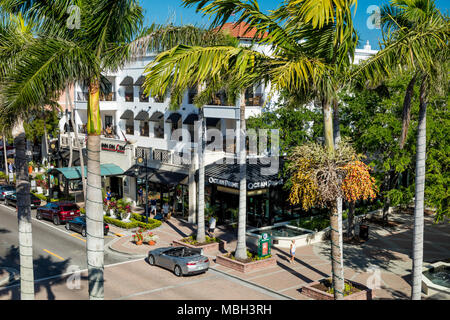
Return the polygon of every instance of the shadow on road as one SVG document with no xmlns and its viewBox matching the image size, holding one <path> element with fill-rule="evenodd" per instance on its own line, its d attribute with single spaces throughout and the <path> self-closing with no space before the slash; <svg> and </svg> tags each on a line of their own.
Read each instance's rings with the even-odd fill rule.
<svg viewBox="0 0 450 320">
<path fill-rule="evenodd" d="M 68 276 L 59 276 L 65 273 L 70 265 L 70 259 L 59 262 L 52 261 L 50 257 L 45 257 L 41 255 L 37 258 L 34 258 L 33 265 L 34 269 L 35 289 L 35 295 L 45 289 L 47 296 L 47 300 L 55 300 L 55 296 L 52 290 L 52 286 L 62 282 Z M 12 268 L 18 270 L 20 273 L 20 268 L 19 247 L 14 245 L 9 248 L 8 253 L 4 256 L 0 257 L 0 266 Z M 18 281 L 7 287 L 0 288 L 0 298 L 4 298 L 6 296 L 10 296 L 11 300 L 20 300 L 20 281 Z M 52 277 L 50 280 L 35 281 L 46 277 Z M 81 277 L 80 280 L 87 279 L 87 277 Z"/>
</svg>

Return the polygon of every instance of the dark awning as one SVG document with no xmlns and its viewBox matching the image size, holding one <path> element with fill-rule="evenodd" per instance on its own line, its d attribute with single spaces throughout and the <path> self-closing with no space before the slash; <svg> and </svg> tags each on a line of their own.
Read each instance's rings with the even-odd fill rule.
<svg viewBox="0 0 450 320">
<path fill-rule="evenodd" d="M 171 123 L 178 123 L 179 119 L 181 118 L 181 114 L 177 112 L 175 112 L 171 114 L 170 115 L 167 119 L 166 122 Z"/>
<path fill-rule="evenodd" d="M 270 164 L 261 164 L 259 161 L 255 164 L 250 164 L 247 158 L 246 174 L 247 184 L 247 189 L 248 191 L 278 186 L 284 184 L 284 180 L 282 176 L 279 175 L 283 166 L 283 162 L 280 158 L 279 160 L 278 166 L 273 166 L 273 169 Z M 227 164 L 226 158 L 211 164 L 205 167 L 205 180 L 207 183 L 219 185 L 235 189 L 239 189 L 239 177 L 240 173 L 239 164 L 233 159 L 231 164 Z M 198 181 L 198 171 L 197 169 L 196 178 Z"/>
<path fill-rule="evenodd" d="M 163 120 L 164 114 L 162 112 L 157 111 L 153 113 L 149 120 L 150 121 L 159 122 L 162 118 Z"/>
<path fill-rule="evenodd" d="M 210 126 L 215 127 L 217 124 L 221 119 L 219 118 L 206 118 L 206 126 Z"/>
<path fill-rule="evenodd" d="M 138 176 L 139 177 L 144 176 L 145 178 L 146 173 L 146 169 L 145 167 L 141 165 L 135 164 L 123 173 L 123 174 L 127 176 L 134 177 Z M 148 175 L 149 175 L 153 174 L 156 170 L 156 169 L 148 167 L 147 166 L 147 171 Z M 138 169 L 138 172 L 136 176 L 136 173 L 136 169 Z"/>
<path fill-rule="evenodd" d="M 147 121 L 149 120 L 149 116 L 148 112 L 144 111 L 140 111 L 136 117 L 135 116 L 134 120 L 143 121 Z"/>
<path fill-rule="evenodd" d="M 148 181 L 152 183 L 165 185 L 168 186 L 175 186 L 181 183 L 188 175 L 186 174 L 176 172 L 172 172 L 159 169 L 158 171 L 149 176 Z M 145 173 L 140 177 L 145 178 Z"/>
<path fill-rule="evenodd" d="M 186 124 L 193 125 L 195 121 L 198 121 L 198 115 L 194 113 L 190 113 L 192 114 L 189 114 L 183 122 L 183 124 Z"/>
<path fill-rule="evenodd" d="M 134 82 L 132 77 L 128 76 L 124 78 L 120 84 L 120 86 L 133 86 L 133 82 Z"/>
<path fill-rule="evenodd" d="M 133 119 L 134 114 L 132 110 L 126 110 L 122 115 L 120 118 L 120 119 L 125 120 Z"/>
<path fill-rule="evenodd" d="M 134 86 L 142 86 L 144 84 L 145 78 L 144 76 L 140 76 L 136 81 L 134 84 Z"/>
</svg>

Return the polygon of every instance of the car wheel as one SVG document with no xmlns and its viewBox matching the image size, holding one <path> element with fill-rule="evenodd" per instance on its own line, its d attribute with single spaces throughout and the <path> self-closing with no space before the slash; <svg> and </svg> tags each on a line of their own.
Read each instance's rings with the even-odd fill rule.
<svg viewBox="0 0 450 320">
<path fill-rule="evenodd" d="M 176 265 L 174 269 L 174 273 L 177 277 L 181 277 L 183 275 L 182 272 L 181 267 L 178 265 Z"/>
<path fill-rule="evenodd" d="M 104 236 L 107 236 L 109 232 L 110 231 L 105 231 L 104 234 Z"/>
<path fill-rule="evenodd" d="M 86 237 L 86 228 L 83 228 L 81 232 L 81 235 L 84 237 Z"/>
<path fill-rule="evenodd" d="M 40 212 L 38 211 L 36 214 L 36 219 L 41 220 L 42 218 L 42 216 Z"/>
<path fill-rule="evenodd" d="M 151 266 L 155 265 L 155 259 L 153 255 L 149 255 L 148 260 L 150 265 L 153 265 Z"/>
<path fill-rule="evenodd" d="M 68 223 L 66 223 L 65 227 L 69 232 L 70 230 L 70 224 Z"/>
<path fill-rule="evenodd" d="M 58 216 L 56 215 L 54 215 L 53 218 L 53 222 L 55 225 L 59 225 L 60 224 L 60 220 Z"/>
</svg>

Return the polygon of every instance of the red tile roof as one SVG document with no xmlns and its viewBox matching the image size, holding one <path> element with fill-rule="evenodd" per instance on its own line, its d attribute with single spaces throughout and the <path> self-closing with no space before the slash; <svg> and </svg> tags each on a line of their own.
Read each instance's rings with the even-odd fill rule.
<svg viewBox="0 0 450 320">
<path fill-rule="evenodd" d="M 230 34 L 230 35 L 239 39 L 252 39 L 255 35 L 257 30 L 256 28 L 252 28 L 247 31 L 248 26 L 249 25 L 244 22 L 242 22 L 238 24 L 236 23 L 227 23 L 223 25 L 222 30 L 223 31 Z M 263 36 L 263 38 L 265 38 L 269 35 L 266 31 Z M 219 30 L 219 27 L 215 29 L 215 30 Z"/>
</svg>

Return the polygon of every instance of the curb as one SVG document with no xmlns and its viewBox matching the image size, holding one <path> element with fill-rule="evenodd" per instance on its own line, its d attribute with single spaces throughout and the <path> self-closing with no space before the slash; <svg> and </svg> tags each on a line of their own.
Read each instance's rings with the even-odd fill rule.
<svg viewBox="0 0 450 320">
<path fill-rule="evenodd" d="M 120 237 L 118 238 L 113 240 L 109 242 L 105 249 L 110 251 L 115 254 L 119 254 L 124 255 L 130 258 L 145 258 L 147 257 L 146 253 L 145 255 L 138 254 L 134 254 L 124 251 L 122 251 L 112 248 L 112 244 L 113 244 L 121 239 Z"/>
<path fill-rule="evenodd" d="M 9 273 L 9 276 L 1 278 L 0 281 L 0 288 L 4 286 L 7 286 L 19 280 L 20 279 L 20 275 L 18 271 L 16 269 L 5 267 L 1 267 L 0 270 L 4 270 L 4 271 Z"/>
</svg>

